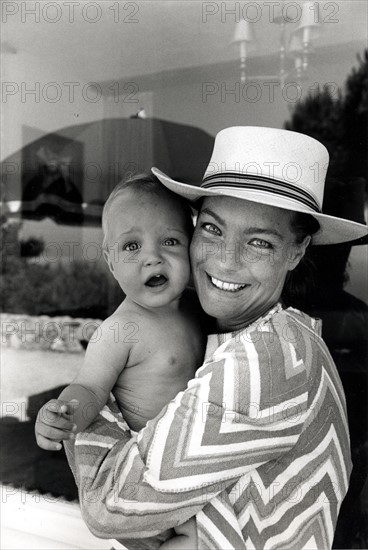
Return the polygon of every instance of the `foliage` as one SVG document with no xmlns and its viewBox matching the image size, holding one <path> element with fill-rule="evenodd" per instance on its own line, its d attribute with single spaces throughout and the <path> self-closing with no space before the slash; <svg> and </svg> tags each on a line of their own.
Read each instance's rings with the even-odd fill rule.
<svg viewBox="0 0 368 550">
<path fill-rule="evenodd" d="M 305 100 L 298 103 L 295 108 L 290 121 L 285 124 L 286 129 L 304 133 L 321 141 L 329 151 L 330 157 L 330 163 L 328 177 L 335 177 L 345 179 L 351 177 L 363 177 L 368 180 L 367 152 L 368 148 L 368 50 L 366 50 L 362 57 L 358 56 L 358 67 L 353 69 L 347 79 L 343 90 L 338 90 L 337 95 L 332 94 L 330 88 L 326 86 L 308 95 Z"/>
<path fill-rule="evenodd" d="M 99 266 L 92 263 L 75 261 L 69 264 L 59 263 L 55 265 L 49 264 L 43 264 L 14 256 L 7 258 L 6 268 L 1 274 L 1 286 L 3 293 L 3 297 L 0 310 L 15 313 L 26 313 L 31 315 L 50 314 L 48 315 L 67 314 L 73 316 L 105 317 L 109 291 L 107 277 Z"/>
<path fill-rule="evenodd" d="M 342 110 L 343 128 L 343 143 L 348 153 L 346 172 L 354 176 L 363 176 L 368 181 L 368 157 L 367 153 L 368 149 L 368 50 L 366 50 L 362 58 L 358 57 L 359 64 L 358 68 L 354 68 L 348 78 L 346 84 L 344 101 Z"/>
<path fill-rule="evenodd" d="M 0 285 L 2 295 L 0 310 L 15 313 L 26 313 L 32 315 L 48 314 L 53 315 L 66 315 L 86 317 L 106 317 L 108 305 L 111 301 L 110 296 L 112 291 L 107 275 L 98 264 L 86 261 L 60 262 L 55 264 L 45 263 L 40 255 L 43 249 L 43 241 L 32 237 L 26 241 L 19 240 L 20 222 L 7 222 L 5 216 L 0 219 L 1 236 L 0 247 L 1 262 Z M 114 297 L 114 303 L 120 303 L 122 295 Z"/>
<path fill-rule="evenodd" d="M 337 97 L 332 96 L 329 86 L 324 87 L 307 96 L 305 100 L 297 104 L 294 111 L 290 122 L 285 123 L 286 129 L 306 134 L 318 140 L 325 145 L 329 152 L 330 158 L 329 175 L 334 176 L 341 173 L 342 168 L 346 162 L 346 153 L 343 147 L 342 137 L 343 135 L 343 121 L 341 116 L 342 112 L 343 99 L 340 90 L 337 93 Z"/>
<path fill-rule="evenodd" d="M 16 221 L 9 222 L 6 216 L 2 215 L 0 218 L 0 246 L 1 260 L 6 262 L 9 256 L 18 256 L 30 258 L 39 256 L 44 251 L 44 240 L 32 237 L 26 240 L 19 240 L 19 233 L 22 226 L 22 222 Z"/>
<path fill-rule="evenodd" d="M 325 145 L 330 155 L 330 162 L 327 174 L 323 207 L 324 213 L 357 221 L 363 222 L 364 187 L 368 179 L 367 155 L 368 147 L 368 49 L 362 57 L 358 56 L 358 66 L 351 71 L 342 90 L 332 95 L 330 88 L 326 86 L 310 94 L 295 106 L 290 120 L 285 125 L 286 129 L 303 133 L 317 139 Z M 304 264 L 315 267 L 304 272 L 300 269 L 300 276 L 309 283 L 304 292 L 289 300 L 291 304 L 306 311 L 317 304 L 321 307 L 330 300 L 333 304 L 333 297 L 337 291 L 342 289 L 347 279 L 346 268 L 351 244 L 313 247 L 308 249 Z"/>
<path fill-rule="evenodd" d="M 32 237 L 28 239 L 20 241 L 20 255 L 27 258 L 36 257 L 40 256 L 44 249 L 44 244 L 45 244 L 43 240 Z"/>
</svg>

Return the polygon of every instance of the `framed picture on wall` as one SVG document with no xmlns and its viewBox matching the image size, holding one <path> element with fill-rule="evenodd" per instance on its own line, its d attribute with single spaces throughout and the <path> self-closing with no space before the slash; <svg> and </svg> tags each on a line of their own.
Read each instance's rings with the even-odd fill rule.
<svg viewBox="0 0 368 550">
<path fill-rule="evenodd" d="M 79 141 L 61 136 L 56 133 L 50 133 L 27 144 L 22 151 L 22 217 L 29 219 L 35 219 L 39 220 L 48 217 L 52 218 L 55 222 L 65 224 L 78 224 L 83 223 L 83 167 L 84 145 Z M 29 136 L 29 127 L 27 131 Z"/>
</svg>

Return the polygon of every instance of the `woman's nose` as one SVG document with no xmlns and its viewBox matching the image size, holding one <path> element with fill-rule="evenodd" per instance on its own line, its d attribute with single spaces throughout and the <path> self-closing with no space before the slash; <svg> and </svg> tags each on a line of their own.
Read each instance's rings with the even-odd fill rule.
<svg viewBox="0 0 368 550">
<path fill-rule="evenodd" d="M 237 271 L 241 266 L 243 257 L 242 259 L 241 241 L 228 241 L 226 242 L 222 242 L 220 246 L 218 251 L 217 258 L 222 264 L 224 269 L 231 271 Z"/>
</svg>

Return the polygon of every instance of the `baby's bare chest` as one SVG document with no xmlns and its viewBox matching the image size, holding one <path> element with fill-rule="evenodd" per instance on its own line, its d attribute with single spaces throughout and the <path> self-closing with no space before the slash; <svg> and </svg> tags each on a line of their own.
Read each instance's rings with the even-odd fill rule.
<svg viewBox="0 0 368 550">
<path fill-rule="evenodd" d="M 202 363 L 204 350 L 203 337 L 191 326 L 187 327 L 180 324 L 163 323 L 146 331 L 142 330 L 139 341 L 134 344 L 127 364 L 121 373 L 115 386 L 114 392 L 125 418 L 133 429 L 138 430 L 150 419 L 155 417 L 169 401 L 186 388 L 188 381 L 194 377 L 196 371 Z M 136 337 L 139 338 L 139 330 Z"/>
<path fill-rule="evenodd" d="M 151 377 L 168 376 L 169 378 L 194 373 L 199 366 L 198 361 L 200 361 L 198 340 L 199 335 L 188 333 L 175 327 L 167 327 L 167 330 L 158 330 L 154 328 L 147 333 L 143 334 L 132 350 L 128 364 L 124 370 L 129 371 L 134 371 L 134 376 L 147 376 Z"/>
<path fill-rule="evenodd" d="M 136 341 L 132 346 L 128 362 L 121 374 L 118 383 L 123 381 L 125 386 L 129 380 L 142 382 L 146 385 L 150 383 L 153 387 L 164 382 L 166 385 L 175 381 L 175 385 L 182 385 L 183 381 L 187 381 L 193 377 L 195 372 L 202 362 L 204 349 L 203 338 L 198 329 L 191 321 L 174 319 L 166 319 L 152 324 L 144 323 L 138 329 L 135 336 Z"/>
</svg>

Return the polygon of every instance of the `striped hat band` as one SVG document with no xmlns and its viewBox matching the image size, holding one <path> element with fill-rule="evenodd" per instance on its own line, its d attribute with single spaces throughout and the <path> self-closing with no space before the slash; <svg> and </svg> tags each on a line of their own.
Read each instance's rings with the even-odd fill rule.
<svg viewBox="0 0 368 550">
<path fill-rule="evenodd" d="M 321 213 L 321 208 L 315 198 L 304 188 L 297 187 L 290 183 L 280 180 L 263 176 L 246 174 L 242 174 L 238 172 L 224 172 L 208 176 L 204 178 L 201 187 L 210 189 L 220 187 L 225 188 L 227 187 L 236 190 L 242 190 L 247 189 L 255 191 L 263 191 L 278 196 L 282 196 L 294 200 L 318 213 Z"/>
</svg>

